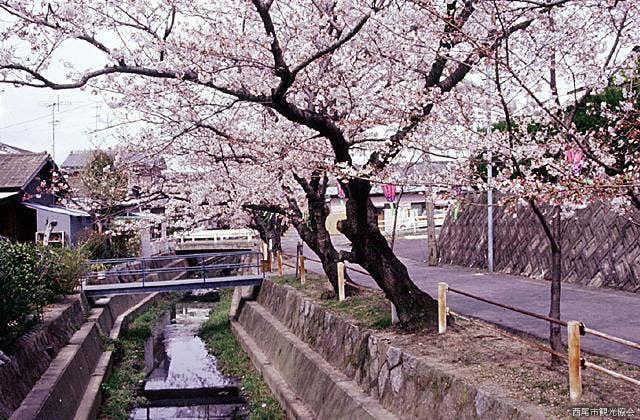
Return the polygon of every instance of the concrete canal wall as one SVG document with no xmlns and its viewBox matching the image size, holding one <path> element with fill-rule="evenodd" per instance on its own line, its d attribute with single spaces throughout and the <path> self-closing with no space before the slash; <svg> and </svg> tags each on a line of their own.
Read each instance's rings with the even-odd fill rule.
<svg viewBox="0 0 640 420">
<path fill-rule="evenodd" d="M 545 414 L 537 406 L 510 399 L 493 390 L 489 391 L 469 384 L 456 375 L 455 368 L 392 346 L 382 333 L 357 326 L 342 317 L 330 312 L 289 286 L 283 286 L 265 279 L 256 301 L 244 301 L 232 325 L 237 336 L 285 408 L 289 418 L 304 418 L 333 419 L 338 418 L 371 419 L 375 418 L 442 419 L 545 419 Z"/>
<path fill-rule="evenodd" d="M 17 380 L 22 383 L 21 389 L 28 389 L 27 395 L 14 395 L 9 410 L 19 404 L 14 411 L 2 413 L 12 419 L 53 419 L 95 418 L 101 397 L 100 386 L 111 365 L 112 351 L 103 352 L 101 335 L 105 335 L 115 339 L 130 320 L 136 316 L 156 299 L 157 295 L 127 295 L 117 296 L 99 301 L 96 306 L 90 309 L 81 294 L 73 298 L 80 302 L 81 311 L 71 311 L 73 318 L 68 314 L 69 310 L 62 312 L 52 323 L 66 326 L 62 333 L 71 334 L 66 344 L 61 346 L 39 377 L 29 376 L 36 372 L 28 363 L 22 364 L 17 362 L 28 361 L 28 356 L 17 360 L 13 370 L 23 374 Z M 29 346 L 32 359 L 40 357 L 42 341 L 37 345 Z M 3 388 L 9 389 L 12 384 L 2 383 Z M 75 308 L 78 304 L 72 303 L 71 307 Z M 78 325 L 78 319 L 85 321 Z"/>
<path fill-rule="evenodd" d="M 45 312 L 43 322 L 18 339 L 16 345 L 17 351 L 13 354 L 8 356 L 8 360 L 0 365 L 0 418 L 7 418 L 15 411 L 39 378 L 47 369 L 52 361 L 84 322 L 88 311 L 88 304 L 81 294 L 68 297 L 58 304 L 48 307 Z"/>
</svg>

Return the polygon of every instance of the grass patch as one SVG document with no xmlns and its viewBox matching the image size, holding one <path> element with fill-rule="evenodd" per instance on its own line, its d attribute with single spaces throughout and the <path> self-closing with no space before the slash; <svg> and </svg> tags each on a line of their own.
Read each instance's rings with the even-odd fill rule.
<svg viewBox="0 0 640 420">
<path fill-rule="evenodd" d="M 333 294 L 330 288 L 328 279 L 324 276 L 315 274 L 307 273 L 305 286 L 301 284 L 299 279 L 292 275 L 279 276 L 270 278 L 274 283 L 291 286 L 301 291 L 310 297 L 320 301 L 322 306 L 336 313 L 348 316 L 356 320 L 360 324 L 366 327 L 376 329 L 383 329 L 391 326 L 391 308 L 390 303 L 384 296 L 382 292 L 374 290 L 363 290 L 357 295 L 347 297 L 344 301 L 340 302 Z M 330 299 L 325 297 L 331 295 Z"/>
<path fill-rule="evenodd" d="M 201 328 L 200 335 L 211 351 L 217 357 L 221 371 L 228 375 L 240 378 L 243 391 L 248 402 L 251 419 L 267 420 L 285 418 L 284 412 L 259 373 L 253 367 L 249 358 L 242 348 L 233 334 L 228 318 L 232 294 L 232 289 L 225 289 L 221 291 L 220 302 L 213 308 L 208 319 Z"/>
<path fill-rule="evenodd" d="M 136 387 L 145 379 L 144 366 L 144 348 L 145 342 L 151 335 L 154 325 L 166 311 L 170 309 L 179 296 L 171 295 L 156 302 L 130 323 L 126 330 L 122 332 L 121 336 L 118 340 L 104 339 L 103 344 L 104 350 L 114 350 L 114 365 L 112 373 L 103 384 L 102 387 L 105 392 L 105 398 L 100 408 L 99 419 L 127 419 L 130 411 L 134 408 L 146 402 L 144 398 L 136 395 Z"/>
<path fill-rule="evenodd" d="M 391 326 L 391 307 L 389 301 L 380 293 L 365 291 L 360 294 L 355 296 L 350 296 L 341 302 L 336 299 L 322 301 L 322 306 L 332 311 L 352 317 L 364 326 L 375 329 L 383 329 Z"/>
</svg>

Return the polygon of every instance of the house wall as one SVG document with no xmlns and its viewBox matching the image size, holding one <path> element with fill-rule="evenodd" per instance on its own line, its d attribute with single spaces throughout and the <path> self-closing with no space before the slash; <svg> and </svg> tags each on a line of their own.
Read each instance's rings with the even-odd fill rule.
<svg viewBox="0 0 640 420">
<path fill-rule="evenodd" d="M 57 225 L 52 229 L 55 231 L 64 231 L 66 237 L 69 237 L 70 231 L 70 216 L 58 213 L 42 210 L 37 210 L 37 227 L 38 231 L 45 232 L 48 222 L 52 221 L 56 221 Z"/>
<path fill-rule="evenodd" d="M 80 240 L 82 235 L 85 230 L 93 230 L 93 225 L 91 219 L 87 217 L 71 217 L 71 223 L 70 240 L 72 244 L 76 244 Z"/>
<path fill-rule="evenodd" d="M 34 240 L 37 225 L 36 216 L 36 211 L 25 207 L 21 205 L 20 201 L 16 200 L 11 200 L 6 202 L 0 203 L 0 235 L 6 237 L 15 242 L 33 242 Z"/>
<path fill-rule="evenodd" d="M 38 231 L 43 232 L 45 231 L 48 221 L 57 221 L 57 226 L 52 230 L 57 231 L 64 231 L 66 239 L 72 244 L 76 244 L 85 229 L 92 229 L 92 225 L 90 219 L 86 217 L 77 217 L 49 211 L 41 210 L 37 210 L 37 227 Z"/>
<path fill-rule="evenodd" d="M 398 216 L 400 219 L 413 217 L 421 215 L 425 209 L 425 198 L 424 194 L 414 193 L 404 193 L 398 205 L 400 212 Z M 331 197 L 328 202 L 330 213 L 327 219 L 326 227 L 331 234 L 335 234 L 339 233 L 336 227 L 337 221 L 346 219 L 345 200 L 341 200 L 337 197 Z M 378 216 L 378 223 L 389 227 L 384 230 L 391 230 L 393 223 L 393 212 L 391 212 L 389 203 L 383 195 L 375 195 L 370 198 L 377 210 Z"/>
</svg>

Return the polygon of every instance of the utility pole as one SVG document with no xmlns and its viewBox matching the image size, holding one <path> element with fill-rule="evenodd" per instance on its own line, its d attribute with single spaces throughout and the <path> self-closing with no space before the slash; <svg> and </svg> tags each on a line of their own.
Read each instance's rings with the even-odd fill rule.
<svg viewBox="0 0 640 420">
<path fill-rule="evenodd" d="M 487 122 L 486 131 L 487 159 L 487 265 L 489 273 L 494 271 L 494 247 L 493 214 L 493 199 L 492 180 L 493 176 L 492 153 L 491 134 L 492 136 L 491 103 L 492 82 L 489 76 L 490 67 L 490 63 L 488 60 L 487 69 Z"/>
<path fill-rule="evenodd" d="M 437 245 L 435 223 L 435 196 L 434 187 L 425 185 L 424 195 L 425 193 L 425 208 L 427 215 L 427 256 L 426 261 L 429 266 L 438 266 Z M 427 170 L 432 173 L 436 171 L 433 167 L 433 162 L 430 155 L 428 153 L 425 159 L 428 166 Z"/>
<path fill-rule="evenodd" d="M 93 145 L 97 147 L 98 134 L 98 127 L 100 119 L 100 112 L 101 106 L 99 102 L 95 102 L 95 125 L 93 133 L 92 140 Z"/>
</svg>

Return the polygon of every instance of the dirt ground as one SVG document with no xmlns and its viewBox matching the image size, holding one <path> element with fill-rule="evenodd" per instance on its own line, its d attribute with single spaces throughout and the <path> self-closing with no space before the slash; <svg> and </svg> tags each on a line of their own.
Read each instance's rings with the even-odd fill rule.
<svg viewBox="0 0 640 420">
<path fill-rule="evenodd" d="M 351 317 L 356 323 L 375 328 L 395 345 L 408 350 L 417 356 L 424 355 L 454 366 L 469 383 L 491 389 L 499 388 L 507 396 L 516 400 L 527 401 L 542 406 L 548 413 L 556 418 L 601 418 L 605 419 L 640 418 L 640 388 L 636 386 L 591 369 L 582 369 L 583 397 L 579 404 L 573 406 L 569 401 L 568 371 L 565 363 L 551 367 L 551 355 L 522 341 L 532 342 L 538 345 L 547 345 L 544 341 L 514 335 L 486 322 L 456 317 L 456 324 L 443 335 L 428 329 L 409 332 L 380 321 L 388 316 L 388 304 L 379 304 L 385 298 L 380 291 L 367 290 L 363 298 L 351 297 L 340 303 L 334 302 L 327 303 L 327 281 L 320 276 L 310 276 L 305 287 L 290 278 L 283 281 L 294 286 L 330 309 Z M 640 380 L 640 367 L 583 353 L 585 360 Z M 363 300 L 372 303 L 366 312 L 362 307 Z"/>
<path fill-rule="evenodd" d="M 580 408 L 580 417 L 584 417 L 582 408 L 589 408 L 589 418 L 620 418 L 618 409 L 623 408 L 626 418 L 640 418 L 640 389 L 633 385 L 589 369 L 582 370 L 583 388 L 583 399 L 575 406 L 569 403 L 568 372 L 566 364 L 555 367 L 551 366 L 549 354 L 519 341 L 510 334 L 504 336 L 496 327 L 477 321 L 468 321 L 456 318 L 457 326 L 440 335 L 432 331 L 416 333 L 403 333 L 399 328 L 385 331 L 395 343 L 417 355 L 427 355 L 442 362 L 455 365 L 470 382 L 479 385 L 499 386 L 510 398 L 528 401 L 543 406 L 560 419 L 577 417 L 574 408 Z M 640 367 L 584 354 L 585 359 L 633 378 L 640 378 Z M 600 408 L 607 409 L 607 416 L 600 416 Z M 598 409 L 598 415 L 591 416 L 592 409 Z M 633 417 L 628 416 L 630 408 L 633 412 Z M 609 415 L 615 408 L 615 416 Z"/>
</svg>

